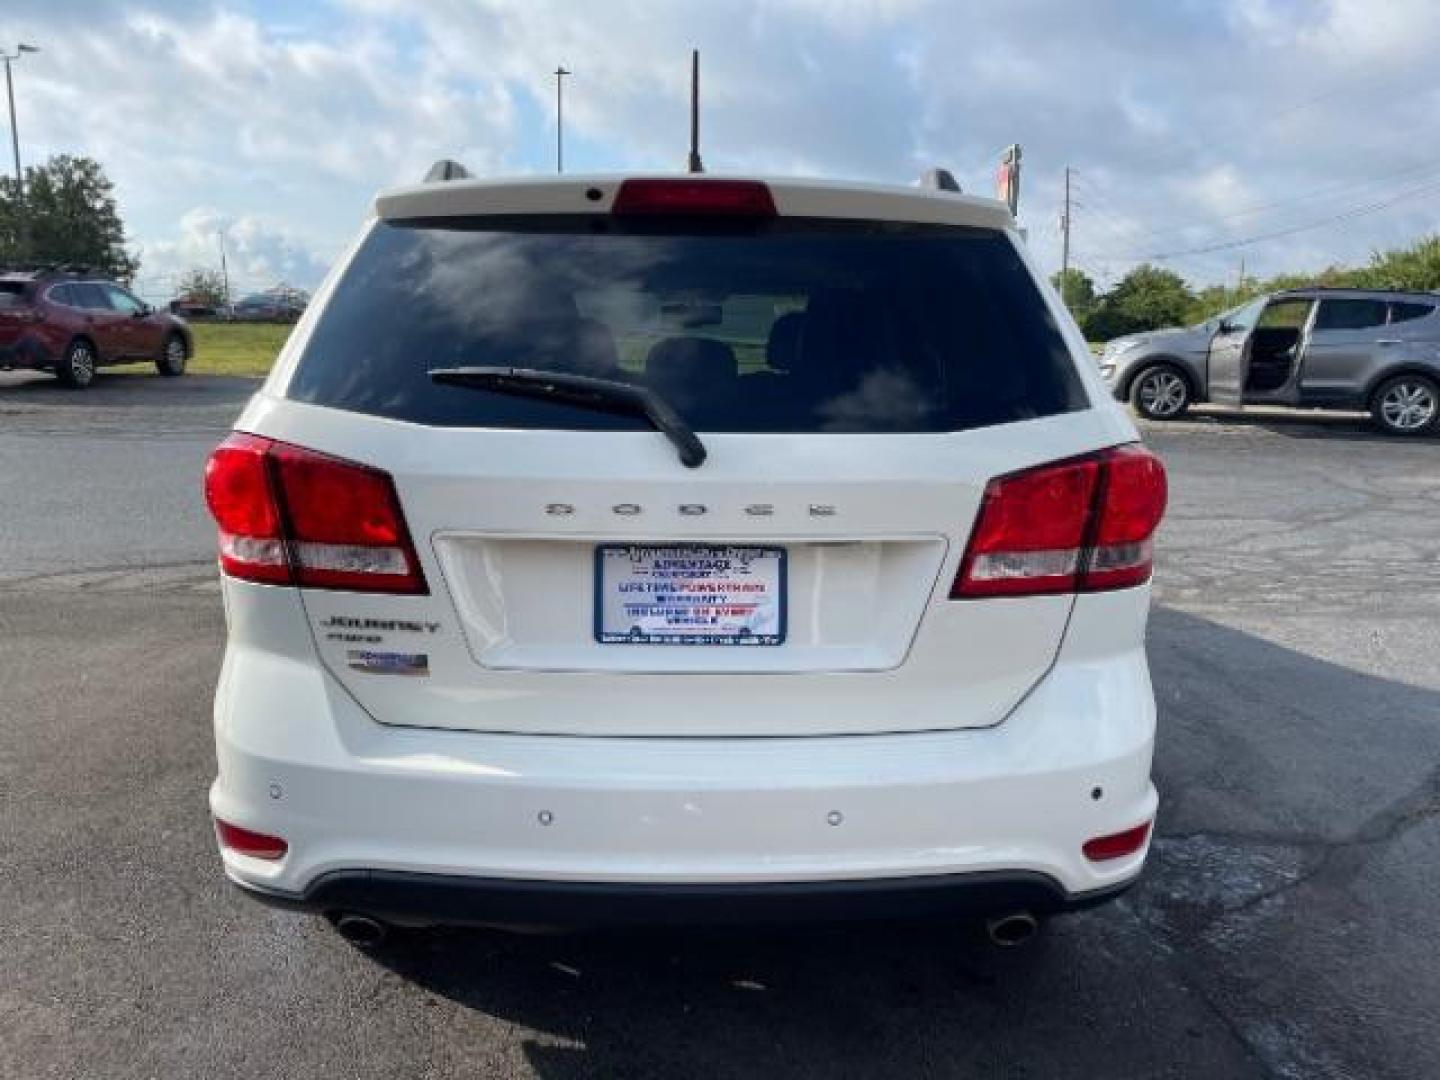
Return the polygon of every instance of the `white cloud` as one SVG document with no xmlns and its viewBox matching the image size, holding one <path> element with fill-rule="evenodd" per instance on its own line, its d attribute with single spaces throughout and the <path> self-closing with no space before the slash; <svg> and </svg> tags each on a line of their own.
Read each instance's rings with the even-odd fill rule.
<svg viewBox="0 0 1440 1080">
<path fill-rule="evenodd" d="M 377 187 L 418 177 L 435 157 L 456 157 L 479 171 L 548 171 L 553 162 L 553 68 L 563 61 L 575 74 L 566 82 L 567 160 L 576 169 L 645 171 L 679 167 L 685 153 L 689 48 L 703 50 L 703 156 L 713 170 L 808 173 L 908 182 L 931 163 L 951 166 L 969 189 L 990 192 L 998 149 L 1017 140 L 1027 151 L 1022 214 L 1043 260 L 1058 263 L 1056 229 L 1063 167 L 1077 169 L 1074 252 L 1082 267 L 1119 274 L 1139 255 L 1175 252 L 1171 265 L 1200 281 L 1232 274 L 1239 252 L 1184 252 L 1327 217 L 1440 174 L 1427 154 L 1440 126 L 1440 92 L 1429 72 L 1440 36 L 1440 7 L 1431 0 L 1192 0 L 1181 4 L 1048 0 L 612 0 L 343 0 L 268 8 L 255 0 L 136 0 L 123 6 L 94 0 L 8 0 L 6 33 L 44 45 L 16 68 L 25 153 L 88 152 L 106 164 L 149 276 L 167 274 L 204 254 L 212 218 L 228 220 L 244 273 L 314 279 L 359 224 Z M 1259 273 L 1350 260 L 1440 226 L 1440 199 L 1413 198 L 1388 211 L 1243 250 Z M 1254 216 L 1237 213 L 1258 203 L 1276 204 Z"/>
<path fill-rule="evenodd" d="M 134 285 L 145 298 L 157 302 L 174 294 L 176 284 L 183 273 L 193 269 L 220 270 L 222 265 L 222 243 L 233 296 L 237 297 L 283 283 L 311 286 L 325 273 L 326 261 L 316 256 L 304 239 L 282 224 L 248 214 L 233 218 L 213 206 L 199 206 L 182 213 L 174 238 L 155 241 L 141 248 L 142 271 Z"/>
<path fill-rule="evenodd" d="M 26 57 L 16 71 L 25 157 L 32 161 L 57 152 L 80 152 L 99 158 L 116 184 L 116 193 L 147 278 L 174 273 L 177 259 L 193 245 L 194 207 L 214 206 L 235 222 L 236 240 L 255 243 L 254 272 L 302 275 L 310 285 L 366 215 L 377 187 L 417 179 L 434 158 L 461 154 L 483 170 L 505 168 L 512 139 L 514 118 L 510 90 L 499 80 L 456 82 L 367 22 L 343 23 L 319 38 L 300 39 L 294 26 L 280 34 L 248 14 L 170 4 L 127 7 L 76 4 L 18 21 L 19 36 L 42 41 L 44 52 Z"/>
<path fill-rule="evenodd" d="M 1214 166 L 1180 182 L 1179 190 L 1190 202 L 1197 217 L 1209 215 L 1219 219 L 1259 202 L 1237 167 L 1227 163 Z"/>
</svg>

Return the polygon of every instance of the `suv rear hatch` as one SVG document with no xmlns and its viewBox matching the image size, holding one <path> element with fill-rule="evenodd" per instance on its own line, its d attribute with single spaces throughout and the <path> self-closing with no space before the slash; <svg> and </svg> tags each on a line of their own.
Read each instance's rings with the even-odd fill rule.
<svg viewBox="0 0 1440 1080">
<path fill-rule="evenodd" d="M 611 213 L 616 185 L 575 182 L 490 191 L 474 184 L 389 200 L 273 382 L 241 421 L 244 429 L 389 473 L 425 580 L 420 596 L 305 587 L 303 599 L 324 665 L 380 723 L 502 732 L 693 736 L 833 734 L 986 726 L 999 722 L 1053 663 L 1073 600 L 1069 593 L 952 601 L 950 589 L 991 478 L 1121 441 L 1113 417 L 1091 408 L 1068 349 L 1001 215 L 981 200 L 904 196 L 908 217 L 950 217 L 950 222 L 837 217 L 835 192 L 774 189 L 779 207 L 647 206 Z M 708 460 L 694 469 L 644 417 L 549 396 L 437 381 L 432 372 L 480 368 L 576 375 L 639 387 L 665 401 L 703 442 Z"/>
<path fill-rule="evenodd" d="M 40 321 L 39 313 L 33 305 L 34 286 L 27 280 L 8 279 L 0 281 L 0 363 L 10 363 L 22 361 L 26 358 L 6 355 L 21 343 L 27 331 Z"/>
</svg>

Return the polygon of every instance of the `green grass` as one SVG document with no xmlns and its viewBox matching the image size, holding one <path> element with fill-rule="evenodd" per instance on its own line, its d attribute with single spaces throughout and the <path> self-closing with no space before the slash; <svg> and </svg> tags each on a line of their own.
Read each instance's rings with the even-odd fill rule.
<svg viewBox="0 0 1440 1080">
<path fill-rule="evenodd" d="M 191 327 L 194 337 L 195 352 L 188 366 L 189 371 L 200 374 L 261 376 L 267 374 L 292 329 L 291 325 L 260 323 L 193 323 Z"/>
</svg>

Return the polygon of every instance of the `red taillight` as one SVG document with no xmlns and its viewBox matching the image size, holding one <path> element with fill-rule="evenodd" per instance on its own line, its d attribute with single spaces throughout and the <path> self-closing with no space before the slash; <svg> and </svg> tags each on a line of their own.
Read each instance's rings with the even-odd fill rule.
<svg viewBox="0 0 1440 1080">
<path fill-rule="evenodd" d="M 288 850 L 288 843 L 281 838 L 244 829 L 215 818 L 215 827 L 219 843 L 225 848 L 250 857 L 269 860 L 282 859 Z"/>
<path fill-rule="evenodd" d="M 1128 445 L 994 479 L 987 486 L 968 548 L 950 593 L 952 599 L 1097 591 L 1134 586 L 1148 580 L 1152 567 L 1151 537 L 1162 516 L 1166 499 L 1165 473 L 1159 460 L 1139 445 Z"/>
<path fill-rule="evenodd" d="M 206 501 L 219 529 L 220 562 L 224 572 L 237 578 L 279 584 L 291 584 L 291 577 L 273 484 L 274 476 L 267 459 L 271 441 L 236 432 L 227 438 L 211 455 L 205 469 L 205 489 Z"/>
<path fill-rule="evenodd" d="M 1138 585 L 1148 580 L 1152 572 L 1153 552 L 1152 536 L 1164 513 L 1167 497 L 1167 483 L 1164 469 L 1158 458 L 1140 446 L 1132 444 L 1106 451 L 1100 490 L 1097 494 L 1096 524 L 1080 586 L 1080 591 L 1098 591 Z"/>
<path fill-rule="evenodd" d="M 278 472 L 298 584 L 308 587 L 407 593 L 425 593 L 425 583 L 406 528 L 391 478 L 384 472 L 294 446 L 276 443 L 269 452 Z"/>
<path fill-rule="evenodd" d="M 1085 842 L 1082 847 L 1083 854 L 1091 861 L 1106 861 L 1124 857 L 1139 851 L 1145 844 L 1151 828 L 1151 823 L 1147 822 L 1141 825 L 1119 833 L 1094 838 Z"/>
<path fill-rule="evenodd" d="M 205 481 L 206 500 L 218 525 L 221 566 L 227 574 L 244 580 L 366 592 L 425 593 L 426 587 L 390 476 L 382 471 L 298 447 L 238 432 L 225 440 L 207 462 Z"/>
<path fill-rule="evenodd" d="M 769 188 L 761 182 L 723 179 L 635 178 L 623 181 L 612 206 L 612 213 L 618 215 L 685 215 L 764 218 L 777 216 L 777 210 Z"/>
</svg>

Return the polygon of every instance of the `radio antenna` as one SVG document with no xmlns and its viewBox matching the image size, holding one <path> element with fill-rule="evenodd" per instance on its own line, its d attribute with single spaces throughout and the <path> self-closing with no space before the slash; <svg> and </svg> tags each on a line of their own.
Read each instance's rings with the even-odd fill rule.
<svg viewBox="0 0 1440 1080">
<path fill-rule="evenodd" d="M 688 162 L 688 172 L 694 174 L 703 173 L 704 170 L 699 151 L 699 50 L 692 50 L 692 66 L 690 122 L 690 148 Z"/>
</svg>

